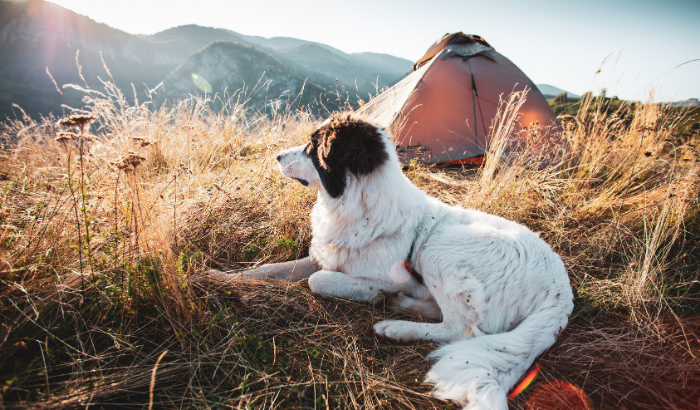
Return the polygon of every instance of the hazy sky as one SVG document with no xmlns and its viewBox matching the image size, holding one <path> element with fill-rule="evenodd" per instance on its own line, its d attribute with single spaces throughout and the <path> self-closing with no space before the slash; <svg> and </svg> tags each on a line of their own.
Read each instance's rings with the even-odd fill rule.
<svg viewBox="0 0 700 410">
<path fill-rule="evenodd" d="M 135 34 L 151 34 L 171 27 L 188 24 L 230 29 L 248 35 L 293 37 L 327 44 L 349 53 L 367 51 L 391 54 L 414 61 L 421 57 L 428 47 L 444 33 L 459 31 L 482 36 L 497 50 L 516 64 L 536 83 L 547 83 L 577 94 L 606 87 L 609 94 L 626 99 L 645 99 L 651 87 L 655 87 L 658 100 L 677 100 L 700 97 L 700 61 L 691 62 L 675 69 L 679 64 L 700 58 L 700 0 L 615 0 L 555 1 L 481 0 L 475 1 L 437 0 L 425 1 L 403 0 L 356 0 L 348 1 L 326 0 L 196 0 L 192 1 L 120 0 L 53 0 L 58 4 L 110 26 Z M 600 73 L 595 73 L 609 55 Z"/>
</svg>

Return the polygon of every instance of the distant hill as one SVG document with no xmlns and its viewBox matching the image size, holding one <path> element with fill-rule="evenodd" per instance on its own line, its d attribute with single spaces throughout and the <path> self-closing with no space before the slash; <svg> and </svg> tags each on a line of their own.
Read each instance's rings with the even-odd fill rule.
<svg viewBox="0 0 700 410">
<path fill-rule="evenodd" d="M 21 3 L 0 2 L 0 30 L 2 34 L 0 46 L 0 119 L 13 115 L 12 104 L 16 103 L 31 115 L 62 112 L 61 104 L 80 106 L 83 93 L 72 90 L 63 90 L 63 97 L 56 89 L 46 72 L 47 66 L 58 84 L 72 83 L 82 85 L 75 62 L 76 52 L 79 48 L 83 76 L 92 87 L 101 85 L 96 77 L 108 78 L 101 57 L 110 68 L 118 85 L 125 91 L 130 90 L 132 82 L 141 91 L 144 82 L 153 87 L 181 62 L 177 47 L 154 44 L 138 37 L 96 22 L 88 18 L 56 5 L 38 0 Z"/>
<path fill-rule="evenodd" d="M 673 102 L 662 103 L 662 105 L 670 107 L 695 107 L 700 106 L 700 101 L 696 98 L 691 98 L 686 100 Z"/>
<path fill-rule="evenodd" d="M 357 93 L 356 86 L 362 96 L 369 92 L 376 92 L 372 82 L 378 81 L 373 76 L 343 56 L 316 44 L 308 43 L 291 48 L 278 50 L 275 54 L 280 60 L 287 63 L 292 62 L 297 64 L 307 70 L 309 78 L 325 86 L 341 87 L 345 86 L 347 92 Z M 337 77 L 338 83 L 334 82 Z"/>
<path fill-rule="evenodd" d="M 566 92 L 568 97 L 575 98 L 581 98 L 581 96 L 574 94 L 556 87 L 546 84 L 536 84 L 541 93 L 546 97 L 544 98 L 550 99 L 559 94 Z"/>
<path fill-rule="evenodd" d="M 9 2 L 0 0 L 0 116 L 0 120 L 20 114 L 11 104 L 16 103 L 32 116 L 63 113 L 62 104 L 74 107 L 82 106 L 83 93 L 70 89 L 58 91 L 46 72 L 47 67 L 59 85 L 70 83 L 84 85 L 75 63 L 76 50 L 79 50 L 83 77 L 92 88 L 101 89 L 99 78 L 107 79 L 109 75 L 103 67 L 103 58 L 119 88 L 133 100 L 132 83 L 141 100 L 146 97 L 145 87 L 153 88 L 165 79 L 173 87 L 169 99 L 188 88 L 176 80 L 186 67 L 196 66 L 199 71 L 219 74 L 216 63 L 202 55 L 198 62 L 190 58 L 215 40 L 238 44 L 242 47 L 218 46 L 204 54 L 225 51 L 242 55 L 225 57 L 232 61 L 253 57 L 261 61 L 251 63 L 248 67 L 279 67 L 266 72 L 265 77 L 272 83 L 297 84 L 298 80 L 306 80 L 306 90 L 320 93 L 344 84 L 350 97 L 359 94 L 366 99 L 367 93 L 386 86 L 411 68 L 412 62 L 384 54 L 363 53 L 349 54 L 324 44 L 284 37 L 267 38 L 243 35 L 229 30 L 189 25 L 172 28 L 152 35 L 133 35 L 102 24 L 57 5 L 40 0 Z M 211 80 L 214 84 L 225 77 L 230 84 L 238 83 L 232 78 L 248 78 L 248 73 L 229 73 Z M 189 91 L 202 93 L 192 84 Z"/>
<path fill-rule="evenodd" d="M 282 63 L 270 55 L 250 46 L 224 41 L 214 41 L 191 56 L 164 79 L 165 92 L 169 99 L 185 99 L 191 94 L 201 94 L 201 90 L 193 83 L 192 72 L 206 79 L 212 88 L 209 92 L 229 95 L 245 87 L 245 92 L 240 101 L 248 100 L 250 106 L 261 108 L 269 101 L 277 101 L 280 106 L 284 106 L 290 101 L 294 101 L 303 89 L 303 93 L 298 100 L 298 105 L 307 105 L 323 93 L 323 89 L 312 83 L 305 84 L 305 80 L 295 75 Z"/>
<path fill-rule="evenodd" d="M 176 49 L 177 54 L 178 64 L 183 62 L 189 56 L 214 41 L 226 41 L 235 42 L 253 47 L 253 44 L 246 41 L 239 36 L 233 34 L 227 30 L 193 25 L 185 25 L 168 29 L 152 35 L 139 35 L 137 36 L 151 43 L 161 46 L 169 46 L 168 48 Z"/>
<path fill-rule="evenodd" d="M 362 67 L 366 71 L 372 73 L 377 73 L 382 81 L 387 80 L 392 82 L 401 77 L 412 70 L 413 62 L 400 58 L 385 54 L 367 52 L 350 54 L 351 60 Z"/>
<path fill-rule="evenodd" d="M 320 43 L 292 38 L 286 37 L 276 37 L 266 38 L 258 36 L 248 36 L 231 31 L 229 32 L 240 37 L 245 41 L 256 45 L 264 49 L 270 50 L 272 55 L 279 55 L 276 53 L 287 53 L 296 48 L 300 48 L 303 46 L 317 46 L 339 56 L 355 65 L 372 77 L 372 82 L 376 83 L 379 76 L 379 89 L 391 83 L 411 70 L 413 63 L 412 61 L 386 54 L 365 52 L 363 53 L 345 53 L 333 47 Z"/>
</svg>

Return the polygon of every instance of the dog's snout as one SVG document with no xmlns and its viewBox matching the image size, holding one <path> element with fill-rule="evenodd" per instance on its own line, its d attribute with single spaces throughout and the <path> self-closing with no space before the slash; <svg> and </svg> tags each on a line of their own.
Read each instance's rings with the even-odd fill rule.
<svg viewBox="0 0 700 410">
<path fill-rule="evenodd" d="M 277 161 L 280 162 L 282 158 L 282 154 L 281 153 L 277 155 L 276 158 Z"/>
</svg>

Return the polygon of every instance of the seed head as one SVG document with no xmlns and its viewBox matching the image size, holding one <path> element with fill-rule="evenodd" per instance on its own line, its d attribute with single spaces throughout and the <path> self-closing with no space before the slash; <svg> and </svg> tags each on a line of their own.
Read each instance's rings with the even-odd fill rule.
<svg viewBox="0 0 700 410">
<path fill-rule="evenodd" d="M 79 136 L 81 140 L 88 142 L 95 142 L 99 141 L 99 138 L 97 136 L 89 134 L 82 134 Z"/>
<path fill-rule="evenodd" d="M 154 140 L 156 141 L 149 140 L 145 137 L 132 137 L 132 139 L 134 143 L 139 145 L 142 147 L 146 147 L 154 144 L 160 141 L 158 140 Z"/>
<path fill-rule="evenodd" d="M 58 123 L 63 126 L 67 128 L 71 128 L 76 127 L 80 128 L 81 130 L 87 125 L 88 125 L 96 119 L 93 115 L 72 115 L 68 117 L 61 119 Z"/>
<path fill-rule="evenodd" d="M 180 161 L 179 166 L 180 170 L 184 173 L 189 173 L 187 174 L 193 175 L 192 171 L 190 170 L 188 166 L 181 162 Z"/>
<path fill-rule="evenodd" d="M 57 137 L 55 140 L 58 142 L 62 143 L 66 143 L 69 141 L 74 140 L 78 138 L 78 135 L 70 132 L 59 132 Z"/>
<path fill-rule="evenodd" d="M 127 172 L 133 171 L 142 163 L 146 160 L 146 158 L 138 155 L 130 151 L 129 151 L 128 155 L 124 157 L 120 158 L 119 162 L 113 162 L 109 164 L 113 166 L 120 170 Z"/>
</svg>

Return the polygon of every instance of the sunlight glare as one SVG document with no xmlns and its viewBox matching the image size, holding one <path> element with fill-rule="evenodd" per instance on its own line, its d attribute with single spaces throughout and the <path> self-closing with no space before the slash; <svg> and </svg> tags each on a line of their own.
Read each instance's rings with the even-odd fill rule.
<svg viewBox="0 0 700 410">
<path fill-rule="evenodd" d="M 203 77 L 195 73 L 192 73 L 191 75 L 193 83 L 195 84 L 195 86 L 203 92 L 207 94 L 212 93 L 213 89 L 210 83 Z"/>
</svg>

